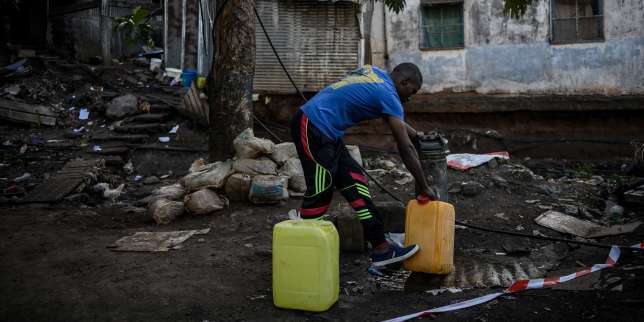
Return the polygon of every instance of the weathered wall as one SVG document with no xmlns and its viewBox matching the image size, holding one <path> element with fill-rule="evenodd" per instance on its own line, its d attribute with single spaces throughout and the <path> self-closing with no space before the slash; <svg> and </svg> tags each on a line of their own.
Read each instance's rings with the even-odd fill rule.
<svg viewBox="0 0 644 322">
<path fill-rule="evenodd" d="M 84 1 L 77 1 L 78 3 L 63 7 L 53 7 L 50 16 L 48 30 L 50 34 L 49 46 L 54 50 L 80 60 L 86 60 L 91 57 L 101 56 L 101 34 L 99 2 L 83 6 Z M 152 9 L 151 1 L 135 0 L 128 1 L 111 1 L 108 14 L 108 19 L 131 14 L 133 8 L 137 5 L 145 5 Z M 111 55 L 115 58 L 139 52 L 142 44 L 126 44 L 118 32 L 113 32 L 111 42 Z M 150 21 L 158 30 L 162 29 L 160 18 L 155 18 Z"/>
<path fill-rule="evenodd" d="M 458 50 L 420 50 L 420 0 L 407 0 L 407 6 L 401 14 L 387 13 L 385 24 L 389 69 L 404 61 L 415 62 L 421 69 L 425 78 L 421 93 L 431 93 L 443 91 L 461 92 L 474 90 L 480 93 L 545 94 L 594 94 L 609 95 L 644 94 L 644 0 L 604 0 L 604 29 L 605 41 L 580 44 L 551 45 L 549 41 L 550 25 L 550 0 L 538 0 L 521 19 L 515 20 L 502 15 L 503 0 L 478 1 L 474 0 L 464 0 L 465 48 Z M 374 23 L 383 22 L 374 18 Z"/>
</svg>

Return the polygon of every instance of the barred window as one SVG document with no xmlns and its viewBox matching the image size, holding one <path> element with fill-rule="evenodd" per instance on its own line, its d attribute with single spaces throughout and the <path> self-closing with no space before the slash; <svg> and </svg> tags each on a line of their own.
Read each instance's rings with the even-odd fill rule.
<svg viewBox="0 0 644 322">
<path fill-rule="evenodd" d="M 421 49 L 433 49 L 460 48 L 464 48 L 463 13 L 463 5 L 461 1 L 460 3 L 438 3 L 440 4 L 423 3 L 421 7 L 421 38 L 420 45 Z"/>
<path fill-rule="evenodd" d="M 603 30 L 603 5 L 602 0 L 552 0 L 552 43 L 559 44 L 585 42 L 601 41 L 604 39 Z"/>
</svg>

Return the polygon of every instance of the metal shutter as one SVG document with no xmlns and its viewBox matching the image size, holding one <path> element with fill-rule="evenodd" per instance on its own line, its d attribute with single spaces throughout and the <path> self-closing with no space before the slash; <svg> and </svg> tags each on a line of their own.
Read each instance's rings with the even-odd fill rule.
<svg viewBox="0 0 644 322">
<path fill-rule="evenodd" d="M 342 77 L 347 72 L 358 67 L 359 30 L 356 15 L 356 4 L 349 2 L 326 2 L 306 0 L 257 0 L 258 12 L 273 43 L 286 67 L 298 86 L 303 91 L 317 91 Z M 254 82 L 254 91 L 266 93 L 296 93 L 274 55 L 258 21 L 256 27 L 256 62 Z"/>
</svg>

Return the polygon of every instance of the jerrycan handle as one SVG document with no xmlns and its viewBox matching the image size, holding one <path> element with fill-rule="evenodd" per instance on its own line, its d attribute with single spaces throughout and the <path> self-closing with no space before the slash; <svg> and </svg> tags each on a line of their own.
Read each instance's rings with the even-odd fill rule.
<svg viewBox="0 0 644 322">
<path fill-rule="evenodd" d="M 431 201 L 433 201 L 433 199 L 431 197 L 424 193 L 420 193 L 416 198 L 417 202 L 420 204 L 426 204 Z"/>
</svg>

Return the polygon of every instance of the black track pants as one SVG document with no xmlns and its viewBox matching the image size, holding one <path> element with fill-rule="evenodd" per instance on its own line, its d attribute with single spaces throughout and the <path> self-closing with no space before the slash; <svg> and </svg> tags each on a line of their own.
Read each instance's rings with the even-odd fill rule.
<svg viewBox="0 0 644 322">
<path fill-rule="evenodd" d="M 291 122 L 291 134 L 303 167 L 307 188 L 300 211 L 302 219 L 323 219 L 331 203 L 333 194 L 333 187 L 337 188 L 356 212 L 364 228 L 365 236 L 374 248 L 385 242 L 382 219 L 374 205 L 368 187 L 367 180 L 360 166 L 350 155 L 346 147 L 341 139 L 332 140 L 323 134 L 311 123 L 303 112 L 299 110 Z"/>
</svg>

